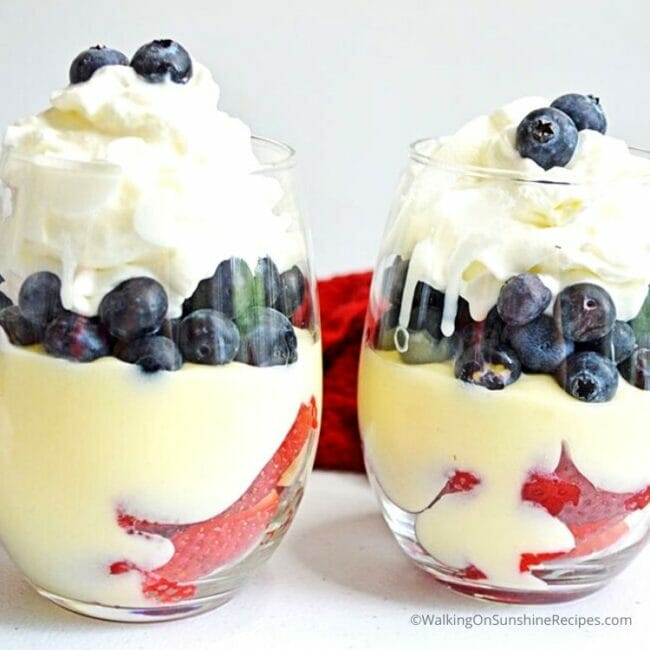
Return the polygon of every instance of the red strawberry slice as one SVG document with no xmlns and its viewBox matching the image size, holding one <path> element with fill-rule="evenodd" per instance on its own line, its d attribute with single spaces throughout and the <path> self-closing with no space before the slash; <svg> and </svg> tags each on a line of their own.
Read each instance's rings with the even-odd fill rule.
<svg viewBox="0 0 650 650">
<path fill-rule="evenodd" d="M 235 514 L 224 513 L 207 522 L 194 524 L 175 534 L 170 538 L 175 548 L 175 553 L 169 562 L 154 571 L 146 582 L 147 588 L 161 579 L 171 582 L 190 582 L 211 573 L 217 568 L 225 565 L 242 555 L 256 544 L 276 512 L 279 502 L 278 492 L 273 490 L 261 501 L 252 508 Z"/>
<path fill-rule="evenodd" d="M 527 501 L 531 501 L 545 508 L 551 514 L 567 524 L 583 524 L 606 521 L 619 520 L 631 512 L 646 507 L 650 501 L 650 487 L 637 493 L 619 493 L 598 489 L 577 469 L 564 448 L 556 469 L 552 475 L 533 474 L 522 488 L 522 498 Z"/>
<path fill-rule="evenodd" d="M 544 553 L 538 554 L 526 553 L 522 554 L 520 566 L 521 571 L 528 571 L 530 567 L 561 556 L 576 557 L 602 550 L 614 543 L 627 531 L 627 527 L 622 520 L 632 511 L 644 508 L 650 503 L 650 487 L 636 493 L 619 493 L 598 489 L 580 472 L 571 460 L 567 450 L 563 449 L 558 465 L 552 474 L 533 473 L 522 487 L 522 499 L 539 505 L 568 526 L 575 537 L 576 546 L 570 553 Z"/>
<path fill-rule="evenodd" d="M 145 580 L 143 587 L 143 593 L 145 597 L 166 603 L 178 602 L 195 596 L 197 590 L 196 586 L 191 584 L 181 585 L 172 581 L 167 580 L 164 578 L 155 578 L 151 576 Z"/>
<path fill-rule="evenodd" d="M 525 553 L 521 554 L 520 563 L 520 572 L 525 572 L 529 571 L 531 567 L 541 564 L 546 561 L 553 560 L 566 554 L 563 552 L 548 552 L 546 553 Z"/>
<path fill-rule="evenodd" d="M 242 496 L 222 514 L 240 512 L 253 506 L 260 501 L 272 490 L 276 487 L 279 479 L 290 466 L 302 450 L 310 434 L 317 426 L 318 422 L 316 400 L 312 397 L 309 405 L 301 404 L 296 419 L 284 440 L 274 455 Z M 187 524 L 172 524 L 151 522 L 146 520 L 138 519 L 126 513 L 122 509 L 118 509 L 117 518 L 118 525 L 129 533 L 142 533 L 155 534 L 170 538 L 177 532 L 184 529 Z"/>
<path fill-rule="evenodd" d="M 475 580 L 482 580 L 487 579 L 487 575 L 473 564 L 471 564 L 466 567 L 455 572 L 455 576 L 462 579 Z"/>
<path fill-rule="evenodd" d="M 522 498 L 526 501 L 531 501 L 537 503 L 545 508 L 552 516 L 558 516 L 566 504 L 571 504 L 577 505 L 581 496 L 580 488 L 572 483 L 563 480 L 556 476 L 544 476 L 534 474 L 524 485 L 522 491 Z"/>
<path fill-rule="evenodd" d="M 111 574 L 117 575 L 132 570 L 141 571 L 144 577 L 143 592 L 146 596 L 164 602 L 174 602 L 194 595 L 196 588 L 192 585 L 177 583 L 195 580 L 210 573 L 241 556 L 254 546 L 266 529 L 277 509 L 279 502 L 279 493 L 276 487 L 279 479 L 302 451 L 309 436 L 318 426 L 317 402 L 312 398 L 309 405 L 301 405 L 295 421 L 280 447 L 245 493 L 229 508 L 210 520 L 193 524 L 173 524 L 152 522 L 136 518 L 119 509 L 117 515 L 117 524 L 129 534 L 152 534 L 166 537 L 174 544 L 175 553 L 169 562 L 154 572 L 145 572 L 125 561 L 114 562 L 109 568 Z"/>
<path fill-rule="evenodd" d="M 572 551 L 567 554 L 567 557 L 579 557 L 601 551 L 613 545 L 630 530 L 625 521 L 617 521 L 613 523 L 609 521 L 604 523 L 577 525 L 579 524 L 568 525 L 576 539 L 576 546 Z"/>
<path fill-rule="evenodd" d="M 456 469 L 448 475 L 448 480 L 443 488 L 428 507 L 431 508 L 442 498 L 446 495 L 455 493 L 471 491 L 482 482 L 477 476 L 470 472 Z"/>
<path fill-rule="evenodd" d="M 446 494 L 449 493 L 470 491 L 482 481 L 470 472 L 457 470 L 449 479 L 445 487 L 442 492 Z"/>
<path fill-rule="evenodd" d="M 295 421 L 280 447 L 242 497 L 225 512 L 239 512 L 248 508 L 260 501 L 271 490 L 275 488 L 280 478 L 300 453 L 311 433 L 317 426 L 317 408 L 315 398 L 312 397 L 309 405 L 301 405 Z"/>
<path fill-rule="evenodd" d="M 470 472 L 461 470 L 456 470 L 449 477 L 446 484 L 433 501 L 430 507 L 439 501 L 443 497 L 448 494 L 463 492 L 469 492 L 482 482 L 478 477 Z"/>
</svg>

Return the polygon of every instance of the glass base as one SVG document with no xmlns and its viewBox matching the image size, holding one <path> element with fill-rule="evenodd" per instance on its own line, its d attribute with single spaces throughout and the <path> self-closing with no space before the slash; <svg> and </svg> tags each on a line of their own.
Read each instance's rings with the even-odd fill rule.
<svg viewBox="0 0 650 650">
<path fill-rule="evenodd" d="M 491 584 L 486 579 L 478 580 L 461 574 L 458 568 L 445 565 L 432 556 L 419 544 L 415 531 L 416 514 L 404 511 L 387 498 L 367 463 L 371 483 L 381 505 L 384 518 L 403 551 L 422 569 L 434 577 L 438 582 L 459 593 L 484 600 L 516 604 L 538 604 L 566 602 L 587 596 L 604 587 L 629 564 L 645 545 L 649 538 L 647 522 L 641 522 L 626 535 L 625 539 L 602 551 L 583 557 L 558 558 L 541 563 L 530 572 L 544 582 L 539 590 L 523 590 Z"/>
<path fill-rule="evenodd" d="M 183 603 L 161 607 L 134 608 L 102 605 L 94 603 L 81 601 L 57 595 L 33 585 L 39 594 L 56 605 L 70 611 L 84 616 L 107 621 L 129 623 L 148 623 L 169 621 L 198 615 L 220 607 L 230 601 L 236 590 L 215 594 Z"/>
<path fill-rule="evenodd" d="M 503 603 L 532 605 L 562 603 L 586 597 L 605 587 L 616 575 L 622 571 L 645 544 L 645 540 L 641 540 L 622 550 L 602 558 L 595 557 L 577 564 L 573 561 L 564 564 L 560 561 L 547 562 L 531 573 L 547 583 L 548 589 L 536 591 L 500 587 L 456 577 L 457 570 L 438 563 L 428 555 L 425 562 L 412 557 L 419 567 L 431 575 L 441 584 L 460 594 L 483 600 Z"/>
</svg>

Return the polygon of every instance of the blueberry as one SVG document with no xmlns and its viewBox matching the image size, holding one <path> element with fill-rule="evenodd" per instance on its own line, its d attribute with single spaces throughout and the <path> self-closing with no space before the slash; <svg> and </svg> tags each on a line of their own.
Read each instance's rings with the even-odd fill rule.
<svg viewBox="0 0 650 650">
<path fill-rule="evenodd" d="M 45 332 L 44 341 L 45 352 L 53 356 L 81 362 L 89 362 L 101 357 L 107 356 L 110 352 L 109 338 L 105 329 L 97 319 L 92 319 L 70 312 L 63 312 L 50 322 Z"/>
<path fill-rule="evenodd" d="M 411 309 L 408 326 L 409 330 L 418 331 L 425 330 L 430 333 L 433 337 L 438 339 L 442 337 L 441 326 L 443 312 L 441 306 L 427 300 L 423 300 L 418 303 L 414 302 Z"/>
<path fill-rule="evenodd" d="M 190 299 L 190 306 L 192 311 L 200 309 L 213 309 L 219 311 L 229 318 L 236 320 L 255 306 L 256 298 L 256 286 L 254 277 L 247 263 L 242 259 L 234 257 L 220 263 L 212 277 L 201 281 Z"/>
<path fill-rule="evenodd" d="M 162 325 L 168 308 L 168 301 L 166 293 L 160 283 L 153 279 L 145 277 L 137 277 L 124 281 L 104 296 L 99 307 L 99 315 L 102 322 L 108 329 L 111 335 L 119 340 L 128 341 L 156 333 Z"/>
<path fill-rule="evenodd" d="M 373 343 L 376 349 L 387 351 L 395 350 L 395 334 L 398 323 L 400 308 L 396 306 L 392 306 L 382 314 L 376 324 Z"/>
<path fill-rule="evenodd" d="M 558 166 L 564 166 L 570 161 L 576 148 L 578 139 L 578 131 L 572 120 L 563 112 L 554 108 L 541 108 L 530 112 L 518 126 L 516 134 L 516 148 L 522 157 L 531 159 L 545 170 Z"/>
<path fill-rule="evenodd" d="M 617 364 L 619 364 L 629 357 L 634 351 L 636 347 L 636 337 L 633 328 L 627 323 L 620 321 L 616 321 L 610 333 L 603 338 L 588 342 L 579 344 L 578 349 L 583 350 L 593 350 L 605 357 L 612 360 Z"/>
<path fill-rule="evenodd" d="M 182 319 L 180 318 L 173 318 L 171 319 L 165 319 L 158 333 L 159 335 L 167 337 L 173 341 L 178 344 L 180 333 L 180 326 Z"/>
<path fill-rule="evenodd" d="M 240 326 L 241 338 L 239 352 L 236 359 L 254 366 L 273 366 L 290 364 L 297 360 L 297 338 L 290 320 L 280 312 L 271 308 L 253 307 L 243 320 L 236 323 Z"/>
<path fill-rule="evenodd" d="M 10 306 L 0 311 L 0 325 L 5 331 L 12 344 L 26 346 L 41 342 L 43 338 L 45 330 L 44 326 L 26 319 L 21 312 L 19 306 Z"/>
<path fill-rule="evenodd" d="M 580 283 L 570 286 L 561 291 L 557 297 L 554 307 L 554 316 L 564 334 L 565 338 L 578 342 L 591 341 L 605 337 L 612 329 L 616 320 L 616 308 L 609 294 L 600 286 L 589 283 Z"/>
<path fill-rule="evenodd" d="M 281 294 L 281 278 L 276 264 L 268 257 L 263 257 L 258 260 L 255 271 L 255 304 L 258 306 L 274 307 Z"/>
<path fill-rule="evenodd" d="M 445 300 L 445 294 L 435 289 L 426 283 L 419 281 L 416 285 L 413 298 L 413 304 L 418 306 L 424 304 L 430 307 L 434 307 L 442 311 Z M 463 303 L 468 306 L 465 300 L 461 298 L 459 300 L 459 312 L 461 311 Z"/>
<path fill-rule="evenodd" d="M 423 282 L 418 282 L 415 288 L 408 326 L 409 330 L 418 331 L 425 330 L 431 334 L 435 339 L 440 339 L 443 337 L 441 327 L 444 304 L 444 294 L 436 290 L 429 285 Z"/>
<path fill-rule="evenodd" d="M 557 372 L 557 380 L 567 393 L 580 400 L 588 402 L 605 402 L 611 400 L 616 393 L 618 382 L 618 371 L 614 362 L 592 351 L 577 353 L 567 358 L 565 362 L 560 365 Z"/>
<path fill-rule="evenodd" d="M 572 341 L 566 341 L 553 318 L 543 314 L 528 324 L 517 327 L 507 326 L 507 336 L 510 344 L 517 354 L 525 371 L 532 372 L 553 373 L 566 357 L 573 353 L 574 345 Z"/>
<path fill-rule="evenodd" d="M 382 277 L 380 290 L 381 296 L 391 304 L 398 306 L 401 302 L 410 260 L 404 260 L 401 256 L 397 255 L 389 267 L 385 269 Z"/>
<path fill-rule="evenodd" d="M 630 324 L 633 329 L 639 346 L 641 347 L 650 348 L 650 292 L 649 292 L 639 313 L 630 323 Z"/>
<path fill-rule="evenodd" d="M 605 134 L 607 126 L 607 121 L 602 107 L 598 98 L 592 95 L 585 95 L 573 93 L 563 95 L 552 102 L 551 106 L 567 114 L 573 121 L 578 131 L 589 129 Z"/>
<path fill-rule="evenodd" d="M 397 337 L 404 340 L 400 343 L 398 339 L 399 348 L 404 350 L 401 354 L 402 360 L 407 363 L 416 364 L 445 361 L 450 358 L 456 350 L 458 336 L 444 337 L 441 328 L 444 300 L 444 295 L 423 283 L 417 283 L 416 288 L 416 295 L 411 310 L 408 326 L 407 335 L 403 332 L 398 331 Z"/>
<path fill-rule="evenodd" d="M 18 303 L 25 318 L 44 327 L 58 314 L 63 310 L 60 294 L 61 290 L 61 280 L 53 273 L 44 271 L 31 274 L 24 281 L 19 292 Z"/>
<path fill-rule="evenodd" d="M 455 376 L 465 382 L 481 386 L 490 390 L 500 390 L 515 382 L 521 376 L 521 364 L 514 352 L 506 347 L 473 346 L 466 349 L 457 359 L 455 365 Z"/>
<path fill-rule="evenodd" d="M 474 321 L 469 316 L 469 310 L 459 318 L 458 315 L 456 320 L 465 323 L 456 327 L 463 348 L 476 346 L 499 347 L 501 343 L 505 340 L 505 323 L 499 316 L 497 308 L 493 307 L 488 313 L 487 317 L 481 321 Z"/>
<path fill-rule="evenodd" d="M 403 330 L 398 330 L 397 337 L 401 349 L 406 348 L 400 352 L 400 359 L 407 364 L 439 363 L 449 359 L 453 356 L 457 348 L 457 336 L 436 338 L 427 330 L 414 331 L 408 330 L 408 339 L 405 338 Z"/>
<path fill-rule="evenodd" d="M 150 373 L 162 370 L 171 371 L 178 370 L 182 364 L 182 356 L 176 344 L 170 339 L 164 336 L 150 336 L 132 340 L 128 344 L 121 348 L 117 354 L 118 358 L 128 363 L 139 365 L 145 372 Z"/>
<path fill-rule="evenodd" d="M 69 72 L 70 83 L 74 84 L 86 81 L 91 78 L 95 71 L 103 66 L 116 65 L 129 66 L 129 59 L 122 52 L 99 45 L 96 45 L 80 53 L 72 62 Z"/>
<path fill-rule="evenodd" d="M 650 390 L 650 348 L 637 348 L 632 355 L 619 365 L 619 370 L 626 381 L 635 386 L 644 390 Z"/>
<path fill-rule="evenodd" d="M 0 312 L 3 308 L 4 309 L 13 305 L 12 301 L 7 295 L 2 292 L 0 292 Z"/>
<path fill-rule="evenodd" d="M 457 303 L 457 309 L 454 326 L 456 331 L 461 332 L 470 326 L 472 326 L 477 322 L 472 319 L 470 312 L 469 303 L 463 298 L 459 296 Z M 445 298 L 444 294 L 440 294 L 442 298 L 443 305 L 444 304 Z"/>
<path fill-rule="evenodd" d="M 169 39 L 155 40 L 139 48 L 133 57 L 130 64 L 138 74 L 146 78 L 149 82 L 160 83 L 169 79 L 173 82 L 183 84 L 187 83 L 192 76 L 192 61 L 188 52 L 178 43 Z"/>
<path fill-rule="evenodd" d="M 552 294 L 536 274 L 524 273 L 509 278 L 500 290 L 497 305 L 499 315 L 508 325 L 519 326 L 526 325 L 542 314 L 551 302 Z"/>
<path fill-rule="evenodd" d="M 194 312 L 181 321 L 179 342 L 181 351 L 185 360 L 199 364 L 218 365 L 229 363 L 235 358 L 239 349 L 240 339 L 238 330 L 234 322 L 215 310 L 203 309 Z"/>
<path fill-rule="evenodd" d="M 290 318 L 302 304 L 306 287 L 306 283 L 304 275 L 298 267 L 295 265 L 280 275 L 280 291 L 275 304 L 274 308 Z"/>
</svg>

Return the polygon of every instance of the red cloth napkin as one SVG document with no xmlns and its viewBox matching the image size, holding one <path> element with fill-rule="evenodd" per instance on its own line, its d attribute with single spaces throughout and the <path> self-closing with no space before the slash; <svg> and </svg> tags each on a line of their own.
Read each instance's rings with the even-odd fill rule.
<svg viewBox="0 0 650 650">
<path fill-rule="evenodd" d="M 360 349 L 372 272 L 364 272 L 339 276 L 318 282 L 322 325 L 324 373 L 324 398 L 321 435 L 316 458 L 316 467 L 360 472 L 364 471 L 357 417 L 357 378 Z"/>
</svg>

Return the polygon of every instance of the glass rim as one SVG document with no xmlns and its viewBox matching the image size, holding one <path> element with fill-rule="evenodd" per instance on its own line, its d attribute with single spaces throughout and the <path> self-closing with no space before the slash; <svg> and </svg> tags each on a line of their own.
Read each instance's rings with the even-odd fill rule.
<svg viewBox="0 0 650 650">
<path fill-rule="evenodd" d="M 459 164 L 449 163 L 433 159 L 430 155 L 420 150 L 423 146 L 438 142 L 441 139 L 434 137 L 425 137 L 414 141 L 408 146 L 409 157 L 412 161 L 443 171 L 471 177 L 499 180 L 508 180 L 514 182 L 564 186 L 571 185 L 588 185 L 617 179 L 616 175 L 602 175 L 589 178 L 575 174 L 564 179 L 544 177 L 545 172 L 537 173 L 528 173 L 523 171 L 503 168 L 457 163 Z M 650 149 L 634 146 L 628 146 L 628 150 L 637 157 L 650 159 Z M 627 181 L 632 180 L 638 180 L 650 182 L 650 170 L 647 174 L 641 173 L 618 177 Z"/>
<path fill-rule="evenodd" d="M 296 151 L 293 147 L 281 141 L 257 135 L 251 134 L 250 139 L 255 157 L 258 164 L 250 172 L 254 174 L 286 170 L 295 166 Z M 22 162 L 40 165 L 53 165 L 64 171 L 77 171 L 82 170 L 111 172 L 116 173 L 123 169 L 120 165 L 108 161 L 98 160 L 84 161 L 46 153 L 40 154 L 31 154 L 19 153 L 9 146 L 0 146 L 0 167 L 9 155 Z M 255 145 L 264 146 L 275 154 L 267 160 L 260 160 L 255 150 Z"/>
<path fill-rule="evenodd" d="M 259 166 L 253 170 L 253 174 L 268 171 L 277 171 L 291 168 L 295 166 L 296 154 L 296 150 L 290 145 L 282 141 L 262 136 L 251 134 L 251 140 L 252 144 L 265 145 L 269 147 L 277 153 L 277 158 L 267 161 L 260 161 L 257 155 Z"/>
</svg>

